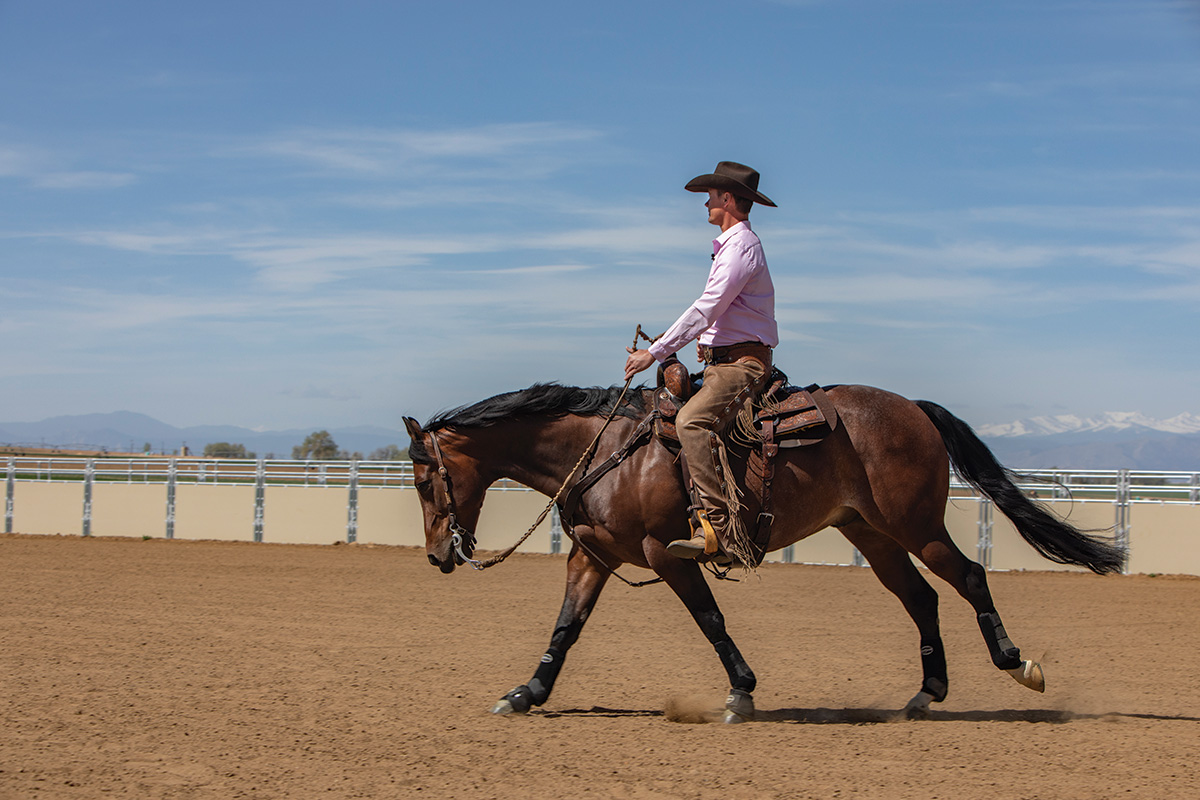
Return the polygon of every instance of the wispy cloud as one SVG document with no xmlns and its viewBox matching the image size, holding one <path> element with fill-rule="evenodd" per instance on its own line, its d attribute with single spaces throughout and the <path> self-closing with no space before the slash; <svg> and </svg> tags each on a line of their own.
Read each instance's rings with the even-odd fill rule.
<svg viewBox="0 0 1200 800">
<path fill-rule="evenodd" d="M 30 184 L 36 188 L 49 189 L 100 189 L 117 188 L 131 184 L 137 179 L 133 173 L 119 172 L 81 171 L 77 172 L 49 172 L 30 176 Z"/>
<path fill-rule="evenodd" d="M 531 122 L 446 129 L 307 129 L 268 135 L 231 147 L 227 154 L 242 156 L 270 156 L 310 167 L 377 179 L 407 176 L 455 181 L 485 177 L 515 180 L 541 179 L 563 167 L 565 162 L 559 149 L 599 141 L 604 133 L 594 128 L 550 122 Z"/>
<path fill-rule="evenodd" d="M 541 276 L 580 272 L 590 269 L 588 265 L 577 264 L 569 265 L 550 265 L 528 266 L 494 269 L 472 270 L 468 274 L 475 276 L 491 275 L 510 276 L 526 275 L 533 276 Z"/>
<path fill-rule="evenodd" d="M 118 188 L 134 183 L 137 179 L 136 174 L 126 171 L 70 168 L 72 159 L 64 154 L 54 153 L 47 149 L 0 144 L 0 176 L 24 181 L 29 186 L 36 189 L 61 190 L 85 190 Z"/>
</svg>

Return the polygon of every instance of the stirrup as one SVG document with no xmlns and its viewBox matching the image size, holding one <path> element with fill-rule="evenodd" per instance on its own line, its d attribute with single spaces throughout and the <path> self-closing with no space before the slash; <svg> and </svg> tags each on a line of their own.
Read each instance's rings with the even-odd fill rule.
<svg viewBox="0 0 1200 800">
<path fill-rule="evenodd" d="M 700 530 L 694 531 L 692 539 L 694 540 L 700 536 L 702 530 L 702 536 L 704 544 L 703 549 L 703 553 L 708 556 L 713 556 L 720 552 L 719 538 L 710 518 L 707 510 L 702 508 L 696 510 L 696 518 L 699 524 Z"/>
<path fill-rule="evenodd" d="M 694 521 L 695 525 L 691 538 L 671 541 L 666 548 L 667 552 L 675 557 L 713 563 L 721 567 L 728 567 L 734 561 L 720 546 L 718 536 L 706 510 L 697 507 L 694 511 Z"/>
</svg>

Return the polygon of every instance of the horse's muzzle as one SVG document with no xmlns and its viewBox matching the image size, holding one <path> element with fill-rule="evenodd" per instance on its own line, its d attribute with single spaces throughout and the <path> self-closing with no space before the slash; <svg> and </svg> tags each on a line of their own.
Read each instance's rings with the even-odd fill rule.
<svg viewBox="0 0 1200 800">
<path fill-rule="evenodd" d="M 458 559 L 454 553 L 450 551 L 445 559 L 440 559 L 435 555 L 431 553 L 428 554 L 428 559 L 431 565 L 439 568 L 442 573 L 448 574 L 454 571 L 458 564 Z"/>
<path fill-rule="evenodd" d="M 431 549 L 426 551 L 430 564 L 438 568 L 443 574 L 448 574 L 464 563 L 460 553 L 455 549 L 453 537 L 446 537 Z"/>
</svg>

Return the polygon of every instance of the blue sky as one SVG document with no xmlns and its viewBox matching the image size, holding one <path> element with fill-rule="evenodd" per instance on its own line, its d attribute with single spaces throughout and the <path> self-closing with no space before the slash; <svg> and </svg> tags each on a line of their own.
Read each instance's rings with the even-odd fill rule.
<svg viewBox="0 0 1200 800">
<path fill-rule="evenodd" d="M 544 2 L 80 2 L 0 0 L 0 420 L 32 421 L 55 415 L 131 409 L 176 425 L 233 424 L 264 429 L 387 425 L 539 381 L 617 384 L 635 325 L 662 332 L 702 289 L 712 235 L 701 197 L 681 187 L 725 158 L 753 165 L 779 208 L 753 211 L 775 279 L 782 340 L 776 359 L 796 383 L 867 383 L 942 403 L 975 425 L 1041 414 L 1135 410 L 1163 418 L 1200 407 L 1200 4 L 1153 0 L 944 1 Z"/>
</svg>

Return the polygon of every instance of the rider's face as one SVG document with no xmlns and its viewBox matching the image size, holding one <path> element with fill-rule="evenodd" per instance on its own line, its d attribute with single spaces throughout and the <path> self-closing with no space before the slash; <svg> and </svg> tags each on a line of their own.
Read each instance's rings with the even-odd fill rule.
<svg viewBox="0 0 1200 800">
<path fill-rule="evenodd" d="M 731 193 L 709 188 L 708 191 L 708 199 L 705 205 L 709 213 L 709 223 L 718 226 L 722 226 L 724 221 L 733 197 Z"/>
</svg>

